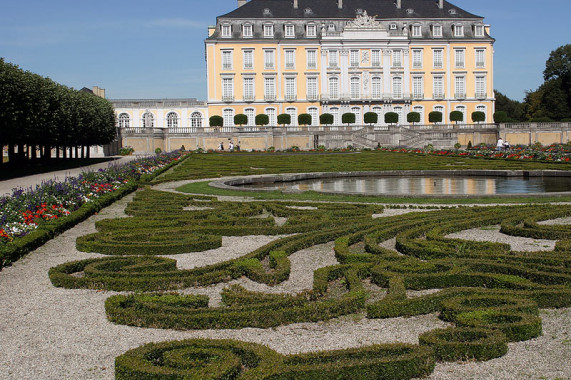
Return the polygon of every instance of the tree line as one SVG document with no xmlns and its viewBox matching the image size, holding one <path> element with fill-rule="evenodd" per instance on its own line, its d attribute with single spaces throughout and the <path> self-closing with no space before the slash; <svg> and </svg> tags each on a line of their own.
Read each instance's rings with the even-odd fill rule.
<svg viewBox="0 0 571 380">
<path fill-rule="evenodd" d="M 20 69 L 19 67 L 0 58 L 0 148 L 7 146 L 9 163 L 18 164 L 30 159 L 50 159 L 54 148 L 56 158 L 89 157 L 89 146 L 106 144 L 112 141 L 116 135 L 114 108 L 110 102 L 93 94 L 76 90 L 34 73 Z"/>
<path fill-rule="evenodd" d="M 523 102 L 510 99 L 499 91 L 495 91 L 496 99 L 496 110 L 505 114 L 505 121 L 511 122 L 516 121 L 548 122 L 553 121 L 571 121 L 571 44 L 567 44 L 552 51 L 546 62 L 545 69 L 543 73 L 544 82 L 539 88 L 534 91 L 527 91 Z"/>
</svg>

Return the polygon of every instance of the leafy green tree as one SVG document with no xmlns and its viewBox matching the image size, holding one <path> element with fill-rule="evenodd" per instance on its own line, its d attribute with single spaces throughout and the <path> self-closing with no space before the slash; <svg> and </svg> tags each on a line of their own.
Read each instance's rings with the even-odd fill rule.
<svg viewBox="0 0 571 380">
<path fill-rule="evenodd" d="M 397 113 L 393 112 L 386 112 L 384 116 L 385 123 L 391 124 L 395 124 L 398 123 L 399 117 Z"/>
<path fill-rule="evenodd" d="M 265 114 L 257 114 L 255 118 L 255 124 L 260 126 L 264 126 L 269 124 L 269 116 Z"/>
<path fill-rule="evenodd" d="M 371 124 L 369 125 L 376 124 L 378 121 L 378 114 L 375 112 L 366 112 L 364 115 L 364 122 L 367 124 Z"/>
<path fill-rule="evenodd" d="M 460 111 L 455 110 L 455 111 L 450 112 L 450 120 L 455 122 L 456 124 L 460 121 L 463 121 L 464 117 L 463 113 Z"/>
<path fill-rule="evenodd" d="M 311 115 L 306 113 L 303 113 L 298 115 L 298 124 L 301 125 L 311 125 L 312 121 L 312 119 Z"/>
<path fill-rule="evenodd" d="M 291 115 L 286 113 L 282 113 L 284 114 L 279 114 L 277 117 L 277 123 L 283 126 L 292 124 L 291 123 Z"/>
<path fill-rule="evenodd" d="M 218 115 L 214 115 L 209 118 L 209 125 L 212 127 L 222 127 L 224 122 L 223 117 Z"/>
<path fill-rule="evenodd" d="M 504 123 L 508 122 L 508 116 L 506 112 L 504 111 L 496 111 L 493 116 L 495 124 L 496 123 Z"/>
<path fill-rule="evenodd" d="M 320 124 L 325 125 L 329 125 L 333 124 L 334 120 L 334 116 L 332 114 L 328 113 L 323 113 L 325 114 L 321 114 L 319 118 L 320 122 Z"/>
<path fill-rule="evenodd" d="M 234 123 L 235 125 L 239 125 L 241 126 L 248 123 L 248 119 L 246 115 L 244 114 L 236 114 L 234 117 Z"/>
<path fill-rule="evenodd" d="M 356 115 L 353 113 L 349 113 L 351 112 L 342 114 L 342 123 L 347 124 L 354 124 L 356 119 Z"/>
<path fill-rule="evenodd" d="M 509 120 L 514 122 L 519 121 L 526 121 L 525 108 L 525 104 L 521 102 L 513 100 L 507 97 L 507 96 L 496 90 L 494 91 L 496 100 L 495 105 L 495 111 L 505 111 Z"/>
<path fill-rule="evenodd" d="M 443 118 L 442 112 L 438 111 L 433 111 L 429 113 L 429 122 L 434 123 L 438 123 L 442 122 Z"/>
<path fill-rule="evenodd" d="M 409 112 L 407 115 L 407 122 L 412 124 L 420 122 L 420 113 L 416 112 Z"/>
<path fill-rule="evenodd" d="M 485 113 L 481 111 L 474 111 L 476 112 L 472 112 L 471 117 L 472 121 L 476 123 L 484 122 L 486 117 Z"/>
</svg>

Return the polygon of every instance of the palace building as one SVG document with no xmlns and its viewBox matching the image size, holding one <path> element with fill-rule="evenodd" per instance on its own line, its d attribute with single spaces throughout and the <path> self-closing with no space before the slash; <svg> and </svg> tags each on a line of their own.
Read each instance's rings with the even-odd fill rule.
<svg viewBox="0 0 571 380">
<path fill-rule="evenodd" d="M 493 76 L 493 40 L 483 18 L 442 0 L 238 0 L 238 9 L 217 18 L 215 26 L 209 27 L 209 36 L 205 41 L 208 84 L 208 114 L 223 116 L 225 126 L 233 126 L 235 114 L 246 114 L 250 126 L 255 125 L 255 116 L 262 113 L 269 116 L 270 126 L 277 126 L 277 115 L 284 113 L 292 115 L 292 125 L 298 124 L 297 116 L 303 112 L 312 116 L 312 125 L 319 125 L 319 115 L 326 113 L 334 115 L 334 125 L 340 125 L 343 113 L 355 113 L 356 125 L 362 125 L 365 112 L 376 112 L 379 116 L 378 125 L 384 125 L 384 113 L 393 112 L 399 114 L 399 124 L 406 125 L 408 112 L 418 112 L 421 116 L 420 124 L 429 124 L 429 113 L 436 110 L 443 114 L 443 123 L 450 123 L 450 111 L 463 112 L 465 123 L 472 123 L 472 112 L 479 111 L 486 113 L 485 122 L 492 122 L 494 109 Z"/>
</svg>

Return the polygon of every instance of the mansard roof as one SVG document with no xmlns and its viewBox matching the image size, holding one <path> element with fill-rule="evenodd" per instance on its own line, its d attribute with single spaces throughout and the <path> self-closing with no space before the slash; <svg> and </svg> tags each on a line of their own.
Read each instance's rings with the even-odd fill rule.
<svg viewBox="0 0 571 380">
<path fill-rule="evenodd" d="M 396 6 L 396 0 L 343 0 L 342 9 L 338 9 L 338 0 L 298 0 L 298 8 L 294 9 L 292 0 L 250 0 L 244 5 L 220 17 L 224 18 L 247 19 L 268 18 L 291 19 L 334 19 L 355 18 L 357 9 L 366 10 L 369 15 L 376 15 L 376 20 L 389 19 L 417 19 L 421 18 L 434 19 L 450 19 L 483 18 L 470 13 L 444 0 L 443 9 L 438 8 L 438 0 L 403 0 L 400 10 Z M 264 9 L 269 9 L 271 15 L 264 15 Z M 308 7 L 313 12 L 306 14 Z M 408 11 L 411 8 L 413 12 Z"/>
</svg>

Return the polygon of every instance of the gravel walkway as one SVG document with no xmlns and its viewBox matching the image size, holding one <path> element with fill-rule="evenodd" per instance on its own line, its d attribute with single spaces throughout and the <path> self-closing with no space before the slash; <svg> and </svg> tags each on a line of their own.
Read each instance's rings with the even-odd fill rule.
<svg viewBox="0 0 571 380">
<path fill-rule="evenodd" d="M 0 379 L 114 379 L 114 357 L 145 343 L 197 337 L 216 338 L 229 338 L 265 344 L 281 353 L 289 353 L 352 347 L 377 343 L 400 342 L 416 343 L 420 333 L 448 325 L 433 315 L 370 321 L 361 315 L 351 315 L 326 322 L 294 324 L 271 329 L 259 329 L 183 331 L 138 328 L 111 324 L 105 317 L 104 300 L 115 293 L 86 290 L 69 290 L 52 287 L 47 275 L 49 268 L 69 261 L 102 256 L 79 252 L 75 248 L 75 238 L 95 231 L 94 222 L 101 219 L 122 216 L 124 207 L 131 198 L 129 196 L 54 239 L 0 273 Z M 510 344 L 510 351 L 504 357 L 483 363 L 471 362 L 464 364 L 438 364 L 430 379 L 540 379 L 571 378 L 570 360 L 571 309 L 542 311 L 544 335 L 531 341 Z M 336 263 L 331 242 L 298 252 L 291 256 L 293 278 L 273 288 L 244 279 L 234 281 L 252 290 L 293 293 L 311 287 L 313 269 Z M 192 267 L 239 256 L 266 243 L 275 237 L 256 236 L 241 238 L 223 238 L 223 247 L 200 254 L 176 255 L 180 267 Z M 212 295 L 211 305 L 218 304 L 220 290 L 227 285 L 219 284 L 208 288 L 189 289 L 184 292 Z"/>
</svg>

